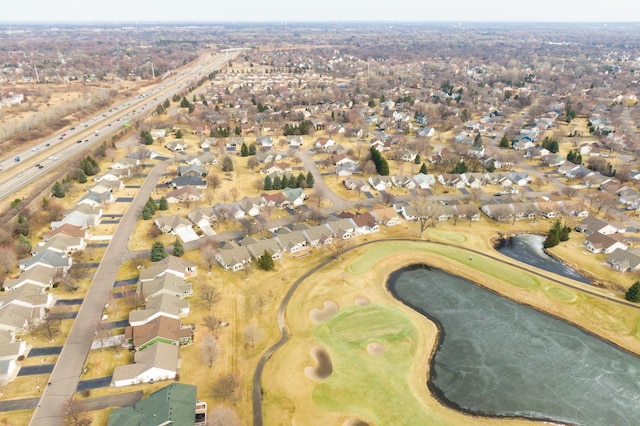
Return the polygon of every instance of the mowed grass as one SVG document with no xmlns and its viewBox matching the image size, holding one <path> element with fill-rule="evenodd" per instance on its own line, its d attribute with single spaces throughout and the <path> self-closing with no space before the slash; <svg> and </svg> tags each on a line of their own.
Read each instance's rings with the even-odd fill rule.
<svg viewBox="0 0 640 426">
<path fill-rule="evenodd" d="M 312 398 L 317 405 L 326 410 L 348 414 L 362 418 L 371 424 L 382 425 L 427 425 L 445 424 L 444 420 L 438 417 L 425 406 L 412 392 L 408 385 L 412 365 L 415 361 L 417 330 L 409 318 L 396 309 L 383 305 L 348 306 L 327 321 L 318 326 L 314 332 L 314 337 L 330 354 L 333 365 L 333 373 L 329 378 L 314 387 Z M 367 350 L 368 343 L 378 343 L 383 345 L 385 350 L 382 354 L 370 354 Z"/>
</svg>

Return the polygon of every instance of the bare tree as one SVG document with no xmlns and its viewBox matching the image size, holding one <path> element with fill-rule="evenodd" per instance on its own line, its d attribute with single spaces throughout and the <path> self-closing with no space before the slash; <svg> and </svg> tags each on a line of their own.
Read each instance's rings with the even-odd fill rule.
<svg viewBox="0 0 640 426">
<path fill-rule="evenodd" d="M 66 274 L 59 283 L 63 288 L 72 293 L 78 290 L 79 288 L 78 281 L 70 274 Z"/>
<path fill-rule="evenodd" d="M 215 383 L 213 389 L 214 395 L 223 400 L 227 400 L 233 402 L 237 401 L 238 395 L 237 396 L 240 383 L 240 375 L 236 372 L 229 372 L 218 379 Z"/>
<path fill-rule="evenodd" d="M 235 411 L 230 407 L 226 405 L 218 405 L 210 410 L 207 420 L 207 424 L 210 426 L 240 426 L 240 421 Z"/>
<path fill-rule="evenodd" d="M 261 328 L 255 323 L 251 323 L 246 326 L 244 330 L 243 336 L 246 344 L 250 344 L 252 348 L 256 346 L 254 345 L 261 340 L 263 336 L 263 332 Z"/>
<path fill-rule="evenodd" d="M 208 310 L 211 310 L 212 306 L 220 300 L 221 296 L 220 292 L 217 290 L 213 284 L 206 282 L 201 282 L 198 286 L 198 293 L 199 297 L 207 306 Z"/>
<path fill-rule="evenodd" d="M 2 245 L 0 248 L 0 271 L 6 275 L 11 273 L 18 265 L 18 261 L 17 254 L 15 250 L 12 246 L 6 245 Z"/>
<path fill-rule="evenodd" d="M 247 160 L 247 164 L 248 168 L 252 171 L 257 167 L 259 167 L 260 163 L 259 159 L 257 157 L 253 156 Z"/>
<path fill-rule="evenodd" d="M 560 193 L 568 199 L 572 199 L 576 195 L 578 191 L 576 188 L 569 186 L 565 186 L 560 189 Z"/>
<path fill-rule="evenodd" d="M 201 247 L 200 251 L 201 257 L 205 264 L 208 266 L 209 272 L 211 272 L 213 266 L 217 261 L 216 254 L 215 241 L 208 241 Z"/>
<path fill-rule="evenodd" d="M 238 195 L 239 197 L 239 192 L 238 188 L 234 188 L 236 187 L 232 188 L 231 188 L 229 192 L 232 197 L 235 203 L 236 200 L 237 202 Z"/>
<path fill-rule="evenodd" d="M 52 341 L 60 332 L 61 321 L 53 315 L 49 314 L 42 320 L 37 322 L 32 322 L 32 334 L 36 336 L 42 337 Z"/>
<path fill-rule="evenodd" d="M 200 354 L 203 362 L 207 363 L 210 368 L 218 357 L 220 352 L 220 348 L 217 339 L 214 335 L 210 333 L 206 333 L 200 338 L 199 343 Z"/>
<path fill-rule="evenodd" d="M 212 314 L 209 314 L 205 316 L 204 321 L 204 325 L 212 332 L 214 336 L 218 336 L 218 333 L 221 326 L 221 322 L 219 318 Z"/>
<path fill-rule="evenodd" d="M 440 209 L 438 203 L 432 200 L 430 200 L 428 196 L 423 196 L 413 199 L 408 203 L 414 208 L 416 219 L 419 224 L 419 238 L 421 238 L 426 229 L 433 225 L 435 217 L 437 216 Z"/>
<path fill-rule="evenodd" d="M 213 193 L 215 194 L 216 189 L 220 186 L 221 182 L 219 175 L 212 173 L 207 175 L 207 182 L 209 186 L 213 189 Z"/>
</svg>

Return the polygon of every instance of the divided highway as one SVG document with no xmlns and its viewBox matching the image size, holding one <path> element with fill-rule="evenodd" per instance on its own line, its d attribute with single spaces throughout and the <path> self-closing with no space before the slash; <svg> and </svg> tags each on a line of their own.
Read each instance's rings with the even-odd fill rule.
<svg viewBox="0 0 640 426">
<path fill-rule="evenodd" d="M 121 104 L 112 106 L 103 112 L 41 142 L 37 146 L 29 148 L 10 157 L 0 159 L 0 200 L 6 199 L 53 169 L 65 166 L 66 161 L 91 146 L 104 140 L 116 133 L 134 121 L 142 120 L 167 99 L 187 88 L 191 82 L 219 68 L 227 61 L 235 58 L 240 52 L 236 51 L 223 55 L 213 56 L 209 54 L 203 55 L 197 63 L 186 69 L 180 71 L 169 80 L 158 84 L 149 90 Z M 36 163 L 36 158 L 43 158 L 43 153 L 48 155 Z"/>
</svg>

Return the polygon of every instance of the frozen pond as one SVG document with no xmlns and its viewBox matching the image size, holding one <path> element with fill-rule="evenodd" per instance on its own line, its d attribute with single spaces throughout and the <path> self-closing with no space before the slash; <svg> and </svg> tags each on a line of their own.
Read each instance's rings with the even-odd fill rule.
<svg viewBox="0 0 640 426">
<path fill-rule="evenodd" d="M 440 343 L 432 362 L 431 375 L 428 385 L 431 391 L 446 404 L 471 413 L 493 416 L 518 416 L 584 425 L 637 425 L 640 417 L 640 359 L 567 323 L 506 299 L 468 281 L 441 271 L 421 266 L 414 266 L 395 272 L 389 280 L 389 288 L 397 298 L 436 322 L 442 332 Z"/>
<path fill-rule="evenodd" d="M 543 244 L 545 237 L 539 235 L 529 234 L 520 234 L 502 241 L 497 250 L 501 253 L 514 259 L 538 268 L 585 283 L 590 283 L 589 279 L 582 276 L 575 271 L 558 260 L 546 254 L 543 249 Z"/>
</svg>

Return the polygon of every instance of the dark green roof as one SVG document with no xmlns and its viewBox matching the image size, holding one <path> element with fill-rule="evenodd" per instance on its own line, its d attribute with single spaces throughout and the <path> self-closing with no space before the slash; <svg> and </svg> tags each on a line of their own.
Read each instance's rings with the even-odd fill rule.
<svg viewBox="0 0 640 426">
<path fill-rule="evenodd" d="M 119 409 L 114 409 L 110 414 L 108 424 L 110 426 L 155 426 L 170 421 L 179 426 L 195 424 L 196 385 L 192 385 L 176 383 L 173 383 L 168 386 L 157 391 L 151 394 L 146 398 L 136 403 L 135 407 L 127 407 Z"/>
</svg>

